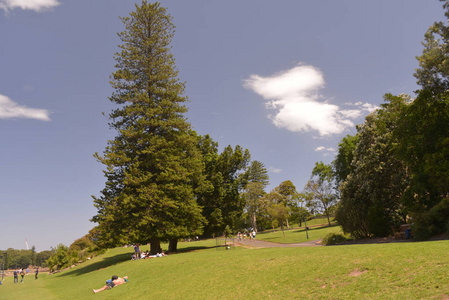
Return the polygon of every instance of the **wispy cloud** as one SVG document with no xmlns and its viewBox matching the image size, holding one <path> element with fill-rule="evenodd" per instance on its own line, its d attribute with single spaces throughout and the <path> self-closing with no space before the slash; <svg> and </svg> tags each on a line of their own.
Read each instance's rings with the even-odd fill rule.
<svg viewBox="0 0 449 300">
<path fill-rule="evenodd" d="M 327 148 L 323 146 L 320 146 L 314 149 L 316 150 L 314 151 L 319 152 L 324 152 L 322 151 L 329 152 L 336 152 L 336 150 L 335 149 L 331 147 Z"/>
<path fill-rule="evenodd" d="M 346 129 L 354 126 L 353 120 L 359 117 L 370 108 L 370 104 L 353 104 L 354 108 L 350 109 L 343 109 L 336 105 L 328 103 L 318 92 L 324 88 L 325 82 L 322 72 L 318 69 L 309 65 L 299 65 L 289 70 L 283 71 L 268 77 L 264 77 L 254 74 L 244 81 L 244 86 L 260 95 L 267 100 L 266 105 L 267 109 L 276 111 L 269 115 L 275 126 L 295 132 L 303 132 L 318 131 L 319 135 L 323 136 L 342 133 Z"/>
<path fill-rule="evenodd" d="M 57 6 L 61 4 L 56 0 L 0 0 L 0 9 L 2 9 L 7 12 L 10 10 L 16 9 L 17 8 L 25 10 L 32 10 L 37 12 L 41 12 Z"/>
<path fill-rule="evenodd" d="M 43 109 L 29 108 L 25 106 L 21 106 L 6 96 L 0 94 L 0 119 L 8 119 L 19 118 L 34 119 L 44 121 L 49 121 L 51 120 L 49 116 L 50 114 L 49 110 Z"/>
<path fill-rule="evenodd" d="M 268 172 L 273 173 L 278 173 L 282 172 L 282 169 L 271 167 L 269 167 L 268 170 Z"/>
</svg>

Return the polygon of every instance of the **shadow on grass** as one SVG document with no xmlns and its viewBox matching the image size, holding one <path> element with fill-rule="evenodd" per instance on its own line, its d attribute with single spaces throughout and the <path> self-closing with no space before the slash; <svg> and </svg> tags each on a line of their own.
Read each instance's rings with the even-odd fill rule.
<svg viewBox="0 0 449 300">
<path fill-rule="evenodd" d="M 212 247 L 204 246 L 191 246 L 187 247 L 179 248 L 178 249 L 177 253 L 191 252 L 193 251 L 209 249 L 215 248 L 217 246 L 210 246 Z"/>
<path fill-rule="evenodd" d="M 335 225 L 337 224 L 329 226 L 328 225 L 322 226 L 309 227 L 308 232 L 318 231 L 323 229 L 328 228 L 338 227 L 340 225 Z M 305 234 L 306 232 L 305 228 L 300 228 L 302 229 L 295 229 L 285 230 L 284 232 L 289 235 L 294 234 L 302 233 Z M 263 241 L 267 241 L 271 242 L 274 240 L 279 240 L 279 236 L 267 237 L 264 236 L 262 240 Z M 281 230 L 277 230 L 276 232 L 281 232 Z"/>
<path fill-rule="evenodd" d="M 75 269 L 68 270 L 64 272 L 59 274 L 59 276 L 79 276 L 95 271 L 109 267 L 122 262 L 130 260 L 131 253 L 116 254 L 118 255 L 106 257 L 99 261 L 85 266 L 82 264 Z M 178 249 L 177 255 L 178 254 L 200 250 L 217 248 L 215 246 L 211 247 L 201 246 L 193 246 L 189 247 Z"/>
<path fill-rule="evenodd" d="M 95 271 L 126 261 L 130 260 L 130 253 L 124 253 L 122 254 L 118 254 L 114 256 L 106 257 L 99 261 L 85 266 L 81 265 L 83 264 L 79 265 L 76 269 L 67 270 L 58 276 L 78 276 L 86 274 Z"/>
<path fill-rule="evenodd" d="M 320 230 L 326 228 L 330 228 L 340 226 L 335 224 L 336 225 L 327 226 L 329 225 L 317 227 L 309 227 L 308 231 L 313 231 Z M 297 230 L 293 230 L 293 232 L 297 233 L 301 232 L 305 232 L 305 229 L 299 229 Z"/>
</svg>

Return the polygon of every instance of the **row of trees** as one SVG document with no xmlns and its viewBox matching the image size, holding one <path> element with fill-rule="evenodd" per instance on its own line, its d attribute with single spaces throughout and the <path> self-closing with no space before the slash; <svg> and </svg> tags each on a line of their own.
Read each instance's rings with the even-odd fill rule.
<svg viewBox="0 0 449 300">
<path fill-rule="evenodd" d="M 385 102 L 378 110 L 367 116 L 364 123 L 358 126 L 356 136 L 346 136 L 340 143 L 338 154 L 334 163 L 335 179 L 340 189 L 341 199 L 337 209 L 336 218 L 345 231 L 358 238 L 370 236 L 386 236 L 401 224 L 412 220 L 415 238 L 426 239 L 433 235 L 449 230 L 449 83 L 449 27 L 438 21 L 428 29 L 425 37 L 423 54 L 418 57 L 419 66 L 414 75 L 421 87 L 414 99 L 407 95 L 384 95 Z M 442 1 L 446 17 L 449 18 L 449 1 Z"/>
<path fill-rule="evenodd" d="M 30 250 L 19 250 L 10 248 L 6 250 L 0 251 L 0 259 L 1 257 L 0 266 L 1 268 L 8 269 L 27 268 L 30 266 L 47 267 L 46 260 L 52 255 L 52 251 L 47 250 L 40 252 L 36 252 L 34 245 Z"/>
</svg>

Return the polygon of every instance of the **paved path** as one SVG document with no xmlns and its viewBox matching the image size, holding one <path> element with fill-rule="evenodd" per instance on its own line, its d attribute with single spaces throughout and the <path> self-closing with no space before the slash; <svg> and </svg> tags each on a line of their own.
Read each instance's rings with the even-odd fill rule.
<svg viewBox="0 0 449 300">
<path fill-rule="evenodd" d="M 259 240 L 251 240 L 243 239 L 240 241 L 235 241 L 236 245 L 240 245 L 249 247 L 260 248 L 281 247 L 311 247 L 322 246 L 321 243 L 321 239 L 317 240 L 309 241 L 301 243 L 288 244 L 282 243 L 278 243 L 270 242 Z"/>
</svg>

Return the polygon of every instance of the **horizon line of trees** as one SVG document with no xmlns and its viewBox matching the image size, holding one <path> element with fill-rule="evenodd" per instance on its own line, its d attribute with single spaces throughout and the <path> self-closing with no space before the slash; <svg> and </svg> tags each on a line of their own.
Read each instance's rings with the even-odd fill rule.
<svg viewBox="0 0 449 300">
<path fill-rule="evenodd" d="M 9 269 L 13 269 L 28 268 L 29 266 L 38 267 L 47 267 L 46 261 L 53 253 L 49 250 L 45 250 L 40 252 L 36 252 L 35 246 L 32 246 L 30 250 L 8 248 L 7 250 L 0 250 L 0 268 L 5 270 Z"/>
</svg>

